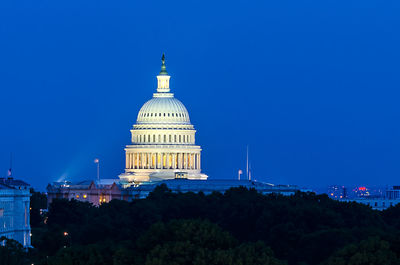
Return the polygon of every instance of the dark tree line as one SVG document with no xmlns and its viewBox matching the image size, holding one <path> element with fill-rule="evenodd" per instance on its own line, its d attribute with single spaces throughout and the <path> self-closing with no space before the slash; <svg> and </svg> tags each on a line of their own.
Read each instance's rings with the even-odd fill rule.
<svg viewBox="0 0 400 265">
<path fill-rule="evenodd" d="M 97 207 L 77 201 L 57 200 L 51 204 L 47 216 L 40 216 L 32 222 L 32 243 L 35 248 L 24 254 L 14 250 L 16 256 L 35 264 L 64 265 L 111 265 L 143 264 L 147 265 L 214 264 L 250 265 L 254 264 L 281 265 L 382 265 L 400 264 L 400 206 L 392 207 L 382 212 L 375 211 L 364 205 L 353 203 L 345 203 L 329 199 L 326 195 L 316 195 L 312 193 L 298 193 L 292 196 L 270 195 L 262 195 L 255 191 L 242 188 L 229 189 L 225 194 L 215 193 L 209 195 L 189 193 L 173 193 L 164 186 L 160 186 L 145 199 L 128 202 L 115 200 Z M 1 248 L 0 257 L 16 248 L 15 244 Z M 43 202 L 43 197 L 37 194 L 32 200 L 38 200 Z"/>
</svg>

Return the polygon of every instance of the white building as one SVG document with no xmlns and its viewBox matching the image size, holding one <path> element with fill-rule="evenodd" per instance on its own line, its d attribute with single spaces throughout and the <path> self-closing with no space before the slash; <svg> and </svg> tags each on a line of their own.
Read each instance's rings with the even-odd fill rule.
<svg viewBox="0 0 400 265">
<path fill-rule="evenodd" d="M 136 123 L 131 131 L 131 145 L 127 145 L 125 149 L 126 153 L 126 161 L 125 172 L 119 176 L 121 180 L 138 183 L 160 180 L 173 179 L 180 177 L 195 180 L 207 180 L 207 175 L 201 173 L 201 147 L 195 144 L 195 135 L 196 131 L 190 121 L 188 112 L 182 102 L 175 98 L 173 93 L 171 93 L 169 85 L 170 77 L 166 70 L 164 54 L 163 54 L 161 71 L 157 77 L 158 83 L 157 92 L 153 94 L 153 98 L 148 101 L 143 105 L 138 114 Z"/>
<path fill-rule="evenodd" d="M 25 247 L 31 247 L 30 213 L 30 192 L 28 184 L 22 181 L 11 178 L 0 178 L 0 237 L 4 236 L 10 239 L 14 239 L 20 243 Z"/>
</svg>

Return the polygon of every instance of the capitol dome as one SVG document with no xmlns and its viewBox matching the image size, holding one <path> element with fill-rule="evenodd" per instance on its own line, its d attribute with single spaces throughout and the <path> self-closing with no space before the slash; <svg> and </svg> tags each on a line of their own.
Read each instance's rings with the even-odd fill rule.
<svg viewBox="0 0 400 265">
<path fill-rule="evenodd" d="M 141 108 L 137 117 L 137 124 L 154 123 L 169 123 L 186 124 L 190 124 L 189 114 L 182 102 L 172 96 L 168 97 L 163 97 L 157 96 L 152 99 L 146 102 Z"/>
<path fill-rule="evenodd" d="M 157 92 L 153 94 L 153 98 L 147 101 L 141 108 L 138 114 L 136 122 L 131 131 L 131 140 L 132 144 L 126 146 L 125 150 L 126 154 L 126 160 L 125 173 L 119 175 L 121 179 L 133 183 L 179 178 L 202 180 L 206 180 L 208 176 L 201 173 L 201 147 L 195 144 L 195 135 L 196 131 L 190 121 L 189 115 L 187 110 L 183 103 L 174 97 L 174 94 L 170 92 L 169 82 L 170 78 L 166 70 L 164 54 L 163 54 L 161 71 L 157 77 Z"/>
</svg>

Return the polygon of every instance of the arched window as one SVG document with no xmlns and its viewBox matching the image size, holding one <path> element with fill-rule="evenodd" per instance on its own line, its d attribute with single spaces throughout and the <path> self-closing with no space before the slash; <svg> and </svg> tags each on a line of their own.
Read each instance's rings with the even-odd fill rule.
<svg viewBox="0 0 400 265">
<path fill-rule="evenodd" d="M 155 135 L 153 135 L 153 142 L 157 141 L 155 139 Z"/>
<path fill-rule="evenodd" d="M 148 135 L 148 142 L 151 142 L 151 138 L 150 137 L 152 136 Z"/>
<path fill-rule="evenodd" d="M 174 142 L 178 141 L 177 140 L 177 136 L 175 134 L 174 136 Z"/>
<path fill-rule="evenodd" d="M 166 135 L 164 135 L 164 142 L 166 142 Z"/>
<path fill-rule="evenodd" d="M 181 135 L 179 135 L 179 143 L 181 143 Z"/>
<path fill-rule="evenodd" d="M 171 142 L 171 140 L 172 136 L 170 134 L 169 136 L 169 142 Z"/>
</svg>

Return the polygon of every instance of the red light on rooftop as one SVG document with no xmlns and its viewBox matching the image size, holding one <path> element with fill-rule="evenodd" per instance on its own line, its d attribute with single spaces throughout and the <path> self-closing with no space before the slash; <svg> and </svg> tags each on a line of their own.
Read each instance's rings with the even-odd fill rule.
<svg viewBox="0 0 400 265">
<path fill-rule="evenodd" d="M 358 189 L 361 191 L 365 191 L 366 189 L 366 187 L 359 187 Z"/>
</svg>

